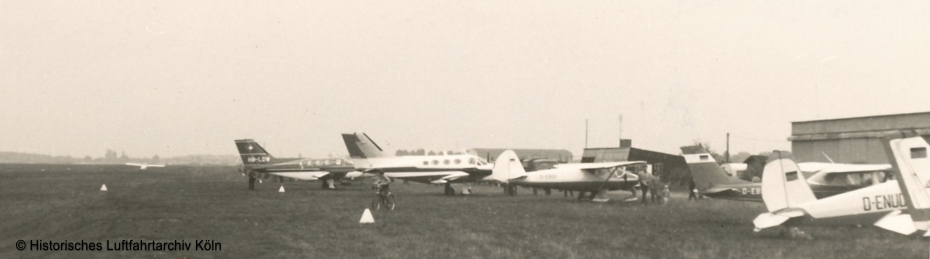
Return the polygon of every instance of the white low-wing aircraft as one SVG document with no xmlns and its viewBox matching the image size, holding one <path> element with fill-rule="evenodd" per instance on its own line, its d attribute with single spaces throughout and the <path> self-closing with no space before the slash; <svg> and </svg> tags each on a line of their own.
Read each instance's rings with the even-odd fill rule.
<svg viewBox="0 0 930 259">
<path fill-rule="evenodd" d="M 776 151 L 765 167 L 762 186 L 762 197 L 769 211 L 758 216 L 753 222 L 757 231 L 766 228 L 803 223 L 822 224 L 849 224 L 864 225 L 869 224 L 901 234 L 908 235 L 920 230 L 926 231 L 930 225 L 930 197 L 926 189 L 930 183 L 930 161 L 927 157 L 927 151 L 930 146 L 926 137 L 912 137 L 904 138 L 897 132 L 896 136 L 888 135 L 882 140 L 897 181 L 891 181 L 817 200 L 799 172 L 797 164 L 792 161 L 789 153 Z"/>
<path fill-rule="evenodd" d="M 476 181 L 489 175 L 493 165 L 489 165 L 484 159 L 474 155 L 464 154 L 452 154 L 446 153 L 441 155 L 423 156 L 406 156 L 392 157 L 385 154 L 381 148 L 365 133 L 349 133 L 341 134 L 356 169 L 365 173 L 383 172 L 390 179 L 400 179 L 423 183 L 444 184 L 445 188 L 445 194 L 452 195 L 455 191 L 450 184 L 455 182 Z"/>
<path fill-rule="evenodd" d="M 165 167 L 165 165 L 163 164 L 151 164 L 141 163 L 143 164 L 135 163 L 126 163 L 125 165 L 131 166 L 135 166 L 140 167 L 140 170 L 145 170 L 150 167 Z"/>
<path fill-rule="evenodd" d="M 609 199 L 606 195 L 607 191 L 633 188 L 638 182 L 638 177 L 629 170 L 624 170 L 629 167 L 645 166 L 646 162 L 642 161 L 594 163 L 558 164 L 552 169 L 529 172 L 525 171 L 520 160 L 512 150 L 506 150 L 495 161 L 492 173 L 488 178 L 511 186 L 518 186 L 548 188 L 586 192 L 592 192 L 592 201 L 599 202 L 605 202 Z"/>
</svg>

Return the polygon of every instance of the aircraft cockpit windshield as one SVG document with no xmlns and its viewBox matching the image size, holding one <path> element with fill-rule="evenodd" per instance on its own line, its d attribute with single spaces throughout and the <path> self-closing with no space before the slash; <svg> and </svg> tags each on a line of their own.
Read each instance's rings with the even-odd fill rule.
<svg viewBox="0 0 930 259">
<path fill-rule="evenodd" d="M 825 185 L 844 186 L 869 186 L 885 182 L 894 179 L 894 175 L 883 171 L 877 171 L 875 172 L 851 173 L 842 173 L 830 174 L 824 177 Z"/>
</svg>

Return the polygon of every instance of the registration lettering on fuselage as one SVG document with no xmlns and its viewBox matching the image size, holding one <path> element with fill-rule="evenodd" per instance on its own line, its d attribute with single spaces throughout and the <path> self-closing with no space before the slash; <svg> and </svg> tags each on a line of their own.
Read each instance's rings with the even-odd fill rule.
<svg viewBox="0 0 930 259">
<path fill-rule="evenodd" d="M 547 180 L 556 179 L 557 177 L 557 175 L 553 174 L 543 174 L 538 177 L 542 180 Z"/>
<path fill-rule="evenodd" d="M 761 189 L 759 188 L 740 188 L 740 190 L 739 190 L 742 195 L 761 195 Z"/>
<path fill-rule="evenodd" d="M 261 156 L 257 157 L 253 156 L 248 158 L 248 162 L 253 163 L 263 163 L 270 162 L 270 157 L 266 156 Z"/>
<path fill-rule="evenodd" d="M 906 206 L 905 198 L 904 198 L 903 194 L 899 193 L 900 194 L 880 195 L 865 197 L 862 198 L 863 202 L 863 211 L 869 211 L 874 209 L 878 210 L 896 208 L 901 208 Z"/>
</svg>

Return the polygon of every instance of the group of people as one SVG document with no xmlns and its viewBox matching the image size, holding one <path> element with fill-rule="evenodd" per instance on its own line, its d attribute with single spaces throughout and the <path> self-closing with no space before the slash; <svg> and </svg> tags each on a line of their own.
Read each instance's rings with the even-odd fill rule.
<svg viewBox="0 0 930 259">
<path fill-rule="evenodd" d="M 640 169 L 636 174 L 639 180 L 639 184 L 642 195 L 642 202 L 643 206 L 647 206 L 649 199 L 646 194 L 650 195 L 653 203 L 659 203 L 663 206 L 667 204 L 670 194 L 668 185 L 662 181 L 660 176 L 648 173 L 644 170 Z M 636 192 L 634 188 L 632 191 L 634 197 L 636 196 Z"/>
</svg>

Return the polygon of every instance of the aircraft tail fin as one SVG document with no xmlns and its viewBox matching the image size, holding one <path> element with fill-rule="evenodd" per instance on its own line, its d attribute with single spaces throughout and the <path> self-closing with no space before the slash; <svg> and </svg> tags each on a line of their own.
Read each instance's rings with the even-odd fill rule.
<svg viewBox="0 0 930 259">
<path fill-rule="evenodd" d="M 687 146 L 681 147 L 682 153 L 686 161 L 692 177 L 694 179 L 697 189 L 704 190 L 720 185 L 737 184 L 746 184 L 750 182 L 728 176 L 720 167 L 712 156 L 699 144 L 694 146 Z"/>
<path fill-rule="evenodd" d="M 907 205 L 907 212 L 914 222 L 923 222 L 922 230 L 927 230 L 930 222 L 930 196 L 925 189 L 930 185 L 930 158 L 928 158 L 928 150 L 930 150 L 930 140 L 925 136 L 894 136 L 886 135 L 883 139 L 883 143 L 891 165 L 896 178 Z"/>
<path fill-rule="evenodd" d="M 385 156 L 382 149 L 365 133 L 346 133 L 342 134 L 346 147 L 352 158 L 370 158 L 383 157 Z"/>
<path fill-rule="evenodd" d="M 793 207 L 816 199 L 810 187 L 807 183 L 797 164 L 793 159 L 790 152 L 775 150 L 769 158 L 764 168 L 762 180 L 762 198 L 769 211 L 772 212 L 786 208 Z"/>
<path fill-rule="evenodd" d="M 490 179 L 505 183 L 512 179 L 518 178 L 526 175 L 525 169 L 524 169 L 520 160 L 513 150 L 506 150 L 498 156 L 498 157 L 495 161 Z"/>
<path fill-rule="evenodd" d="M 252 139 L 243 139 L 239 140 L 234 140 L 241 158 L 244 165 L 263 164 L 271 162 L 273 156 L 270 154 L 255 141 Z"/>
</svg>

